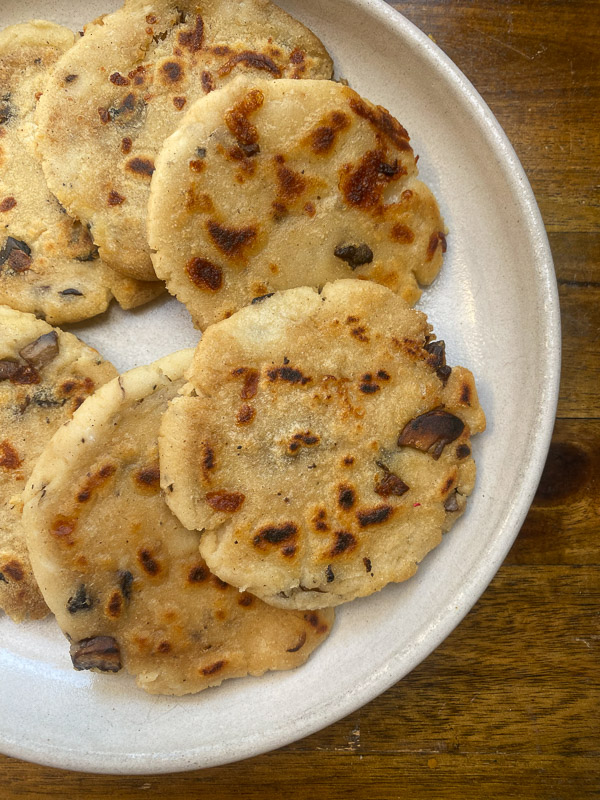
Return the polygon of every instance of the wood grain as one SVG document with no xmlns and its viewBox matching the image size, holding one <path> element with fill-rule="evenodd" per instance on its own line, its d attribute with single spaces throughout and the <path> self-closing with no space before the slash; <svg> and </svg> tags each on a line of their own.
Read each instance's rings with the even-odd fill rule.
<svg viewBox="0 0 600 800">
<path fill-rule="evenodd" d="M 93 776 L 66 772 L 0 757 L 0 797 L 5 798 L 199 798 L 279 798 L 286 795 L 313 800 L 355 797 L 382 800 L 394 798 L 561 800 L 600 798 L 600 313 L 600 252 L 599 203 L 600 127 L 596 119 L 600 102 L 600 12 L 597 0 L 431 0 L 407 3 L 396 6 L 435 41 L 470 78 L 505 128 L 531 181 L 550 236 L 559 285 L 563 328 L 563 368 L 558 416 L 547 466 L 523 530 L 490 587 L 456 631 L 410 675 L 365 707 L 323 731 L 276 752 L 233 765 L 176 775 L 143 777 Z"/>
</svg>

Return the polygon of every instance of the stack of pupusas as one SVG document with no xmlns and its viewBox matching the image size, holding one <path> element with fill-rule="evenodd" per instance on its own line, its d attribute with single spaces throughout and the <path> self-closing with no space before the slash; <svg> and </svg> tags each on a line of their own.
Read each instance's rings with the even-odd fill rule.
<svg viewBox="0 0 600 800">
<path fill-rule="evenodd" d="M 331 631 L 334 607 L 408 578 L 464 510 L 476 476 L 470 437 L 486 427 L 470 371 L 450 366 L 423 313 L 410 309 L 441 268 L 447 235 L 436 201 L 420 179 L 407 130 L 385 110 L 332 79 L 332 62 L 318 38 L 268 0 L 127 0 L 123 8 L 88 25 L 80 39 L 57 25 L 36 21 L 0 33 L 0 145 L 0 438 L 0 605 L 16 620 L 52 613 L 68 638 L 73 667 L 111 673 L 126 670 L 150 693 L 194 693 L 226 679 L 300 666 Z M 96 352 L 57 327 L 101 313 L 113 297 L 126 309 L 154 299 L 167 284 L 203 333 L 195 351 L 182 351 L 119 376 Z"/>
</svg>

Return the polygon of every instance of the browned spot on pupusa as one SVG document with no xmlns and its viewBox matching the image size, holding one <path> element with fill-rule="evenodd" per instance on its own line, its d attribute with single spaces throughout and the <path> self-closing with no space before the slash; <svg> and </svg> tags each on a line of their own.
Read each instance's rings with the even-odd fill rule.
<svg viewBox="0 0 600 800">
<path fill-rule="evenodd" d="M 178 37 L 179 45 L 193 53 L 200 51 L 202 49 L 204 33 L 204 25 L 202 17 L 198 13 L 192 30 L 179 32 Z"/>
<path fill-rule="evenodd" d="M 123 137 L 121 144 L 121 152 L 125 155 L 129 154 L 131 151 L 133 143 L 131 137 Z"/>
<path fill-rule="evenodd" d="M 394 241 L 403 244 L 409 244 L 413 242 L 415 238 L 414 232 L 406 225 L 399 223 L 395 223 L 391 229 L 390 238 Z"/>
<path fill-rule="evenodd" d="M 108 195 L 108 199 L 107 201 L 109 206 L 116 206 L 120 205 L 124 203 L 126 199 L 125 197 L 115 190 L 111 190 Z"/>
<path fill-rule="evenodd" d="M 201 668 L 201 674 L 205 676 L 209 676 L 214 675 L 221 671 L 228 662 L 225 660 L 220 660 L 208 666 Z"/>
<path fill-rule="evenodd" d="M 164 82 L 168 84 L 176 83 L 182 80 L 184 74 L 182 66 L 178 61 L 170 60 L 163 63 L 160 68 L 161 76 Z"/>
<path fill-rule="evenodd" d="M 22 581 L 25 576 L 25 572 L 21 563 L 15 559 L 13 559 L 3 564 L 0 568 L 0 574 L 5 575 L 12 579 L 13 581 L 18 582 Z"/>
<path fill-rule="evenodd" d="M 154 161 L 150 158 L 134 157 L 126 163 L 125 168 L 132 173 L 144 177 L 151 177 L 155 169 Z"/>
<path fill-rule="evenodd" d="M 252 595 L 247 592 L 242 593 L 237 602 L 242 607 L 248 608 L 254 603 L 254 599 Z"/>
<path fill-rule="evenodd" d="M 187 577 L 187 581 L 192 584 L 197 584 L 202 583 L 208 579 L 210 575 L 210 573 L 206 565 L 203 563 L 193 566 L 189 571 Z"/>
<path fill-rule="evenodd" d="M 327 513 L 325 509 L 318 509 L 315 514 L 312 521 L 315 529 L 320 532 L 324 532 L 329 530 L 329 526 L 327 523 Z"/>
<path fill-rule="evenodd" d="M 465 428 L 464 422 L 451 413 L 438 409 L 434 409 L 408 422 L 398 436 L 397 443 L 399 447 L 405 446 L 429 453 L 435 460 L 439 458 L 445 446 L 459 437 Z"/>
<path fill-rule="evenodd" d="M 160 563 L 149 548 L 139 548 L 137 555 L 138 561 L 143 570 L 149 575 L 153 577 L 157 576 L 161 571 L 162 568 Z"/>
<path fill-rule="evenodd" d="M 282 551 L 283 555 L 292 555 L 291 549 L 294 547 L 298 532 L 298 528 L 296 524 L 291 522 L 262 527 L 253 537 L 253 545 L 259 549 L 267 549 L 269 546 L 278 547 L 283 544 Z"/>
<path fill-rule="evenodd" d="M 77 522 L 76 517 L 69 517 L 60 514 L 55 517 L 50 526 L 50 534 L 60 541 L 62 541 L 69 545 L 73 545 L 73 534 L 76 528 Z"/>
<path fill-rule="evenodd" d="M 291 169 L 285 165 L 285 159 L 281 154 L 274 157 L 276 175 L 278 184 L 277 189 L 277 199 L 275 202 L 277 206 L 276 211 L 285 212 L 287 203 L 292 203 L 300 197 L 305 191 L 307 186 L 307 182 L 301 174 Z"/>
<path fill-rule="evenodd" d="M 294 645 L 286 650 L 286 652 L 292 653 L 300 650 L 305 643 L 307 637 L 306 632 L 303 631 Z"/>
<path fill-rule="evenodd" d="M 470 384 L 468 382 L 464 382 L 461 386 L 460 403 L 464 405 L 470 406 L 471 402 L 471 396 L 472 392 Z"/>
<path fill-rule="evenodd" d="M 359 389 L 362 393 L 367 394 L 374 394 L 380 390 L 380 385 L 375 382 L 372 373 L 366 373 L 362 375 L 359 384 Z"/>
<path fill-rule="evenodd" d="M 113 464 L 106 464 L 100 468 L 97 472 L 88 474 L 87 478 L 82 487 L 77 494 L 77 501 L 81 503 L 87 502 L 95 491 L 104 485 L 116 472 L 116 466 Z"/>
<path fill-rule="evenodd" d="M 181 96 L 175 96 L 177 97 L 173 97 L 173 104 L 178 111 L 181 111 L 184 107 L 185 106 L 187 101 L 185 97 Z"/>
<path fill-rule="evenodd" d="M 317 612 L 308 612 L 303 615 L 304 620 L 319 634 L 324 634 L 328 629 L 328 625 L 322 620 Z"/>
<path fill-rule="evenodd" d="M 0 467 L 6 470 L 14 470 L 21 466 L 21 460 L 16 450 L 11 443 L 6 440 L 0 442 Z"/>
<path fill-rule="evenodd" d="M 126 86 L 130 85 L 130 80 L 118 72 L 115 72 L 110 75 L 109 80 L 114 84 L 120 86 Z"/>
<path fill-rule="evenodd" d="M 117 619 L 121 614 L 123 606 L 123 594 L 117 589 L 112 592 L 106 605 L 105 614 L 112 619 Z"/>
<path fill-rule="evenodd" d="M 143 85 L 146 79 L 146 75 L 147 67 L 143 65 L 138 65 L 137 67 L 128 73 L 128 77 L 133 81 L 134 85 L 139 86 Z"/>
<path fill-rule="evenodd" d="M 246 50 L 236 54 L 218 69 L 218 74 L 222 77 L 228 75 L 237 65 L 241 63 L 250 68 L 269 73 L 279 79 L 282 75 L 282 70 L 273 60 L 264 54 Z"/>
<path fill-rule="evenodd" d="M 214 210 L 214 206 L 212 200 L 208 194 L 204 193 L 197 194 L 194 186 L 190 186 L 186 191 L 185 198 L 185 208 L 191 213 L 212 213 Z"/>
<path fill-rule="evenodd" d="M 407 173 L 397 160 L 392 164 L 387 163 L 385 152 L 380 149 L 366 152 L 357 164 L 348 163 L 343 165 L 340 170 L 340 189 L 343 197 L 348 205 L 372 213 L 380 214 L 383 209 L 383 192 L 388 183 Z"/>
<path fill-rule="evenodd" d="M 267 373 L 269 381 L 274 382 L 279 380 L 293 384 L 305 385 L 312 380 L 310 377 L 306 376 L 298 369 L 284 365 L 285 366 L 269 369 Z"/>
<path fill-rule="evenodd" d="M 349 98 L 349 106 L 358 116 L 369 121 L 377 130 L 391 140 L 396 147 L 400 150 L 407 151 L 411 149 L 409 142 L 410 137 L 405 129 L 385 108 L 368 104 L 359 97 L 353 96 Z"/>
<path fill-rule="evenodd" d="M 12 196 L 8 196 L 3 199 L 0 203 L 0 212 L 7 212 L 11 210 L 16 207 L 17 203 L 16 199 Z"/>
<path fill-rule="evenodd" d="M 338 487 L 338 505 L 344 510 L 350 510 L 354 505 L 356 501 L 356 493 L 353 487 L 346 484 L 343 484 Z"/>
<path fill-rule="evenodd" d="M 264 96 L 260 90 L 254 89 L 225 114 L 225 121 L 228 128 L 237 141 L 242 145 L 247 146 L 252 146 L 258 144 L 258 131 L 255 126 L 250 123 L 248 117 L 262 106 L 264 102 Z"/>
<path fill-rule="evenodd" d="M 243 404 L 239 410 L 236 417 L 236 422 L 241 425 L 247 424 L 251 423 L 254 419 L 256 414 L 256 410 L 251 406 L 247 404 Z"/>
<path fill-rule="evenodd" d="M 299 432 L 293 435 L 287 446 L 288 453 L 291 454 L 298 452 L 302 446 L 308 447 L 318 445 L 320 442 L 320 437 L 310 431 L 306 431 L 304 432 Z"/>
<path fill-rule="evenodd" d="M 201 84 L 204 91 L 207 94 L 214 90 L 215 86 L 213 78 L 210 72 L 206 71 L 203 71 L 201 77 Z"/>
<path fill-rule="evenodd" d="M 205 480 L 210 481 L 210 477 L 209 473 L 215 468 L 215 454 L 213 448 L 207 443 L 203 443 L 202 448 L 203 448 L 201 464 L 202 473 Z"/>
<path fill-rule="evenodd" d="M 445 233 L 438 231 L 431 234 L 428 244 L 426 254 L 426 261 L 431 261 L 435 255 L 439 245 L 441 245 L 441 249 L 442 253 L 445 253 L 447 248 L 447 243 Z"/>
<path fill-rule="evenodd" d="M 333 111 L 326 115 L 313 130 L 311 130 L 305 140 L 316 155 L 323 155 L 331 152 L 335 144 L 338 133 L 350 126 L 350 117 L 341 111 Z"/>
<path fill-rule="evenodd" d="M 243 258 L 247 249 L 254 243 L 257 235 L 257 230 L 256 226 L 249 226 L 242 228 L 235 228 L 222 225 L 210 219 L 205 225 L 212 240 L 221 252 L 228 258 L 233 259 Z"/>
<path fill-rule="evenodd" d="M 160 489 L 160 471 L 159 462 L 157 461 L 153 463 L 142 467 L 134 473 L 134 481 L 137 488 L 147 493 L 157 493 Z"/>
<path fill-rule="evenodd" d="M 386 522 L 392 514 L 394 509 L 388 505 L 383 505 L 369 509 L 362 509 L 356 512 L 356 516 L 360 527 L 365 527 Z"/>
<path fill-rule="evenodd" d="M 192 258 L 186 265 L 185 270 L 191 282 L 196 286 L 201 289 L 215 292 L 221 289 L 223 282 L 223 278 L 222 269 L 207 259 L 199 258 Z"/>
<path fill-rule="evenodd" d="M 231 492 L 224 490 L 218 490 L 206 493 L 206 501 L 211 508 L 218 512 L 224 512 L 233 513 L 239 510 L 245 501 L 245 495 L 240 492 Z"/>
<path fill-rule="evenodd" d="M 357 544 L 356 539 L 352 533 L 345 531 L 335 531 L 335 541 L 327 554 L 331 557 L 335 557 L 344 553 L 348 553 L 355 549 Z"/>
</svg>

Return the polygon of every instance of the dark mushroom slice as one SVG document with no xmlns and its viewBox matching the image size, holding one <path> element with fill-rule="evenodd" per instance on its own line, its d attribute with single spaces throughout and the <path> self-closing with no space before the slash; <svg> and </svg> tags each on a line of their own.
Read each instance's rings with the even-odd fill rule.
<svg viewBox="0 0 600 800">
<path fill-rule="evenodd" d="M 451 413 L 437 409 L 419 416 L 407 423 L 399 435 L 397 442 L 399 447 L 405 446 L 429 453 L 435 460 L 439 459 L 444 447 L 459 437 L 462 433 L 465 426 L 462 420 Z"/>
<path fill-rule="evenodd" d="M 122 666 L 119 646 L 113 637 L 104 636 L 91 637 L 72 644 L 70 648 L 70 654 L 73 665 L 76 670 L 90 670 L 94 669 L 104 672 L 118 672 Z"/>
<path fill-rule="evenodd" d="M 431 342 L 425 345 L 425 350 L 433 356 L 432 365 L 436 370 L 436 374 L 445 384 L 452 371 L 451 367 L 447 366 L 445 354 L 445 342 L 442 340 Z"/>
<path fill-rule="evenodd" d="M 350 244 L 348 245 L 341 245 L 335 248 L 334 255 L 347 263 L 350 267 L 353 270 L 364 264 L 373 262 L 373 253 L 370 247 L 364 243 L 357 245 Z"/>
<path fill-rule="evenodd" d="M 72 614 L 84 610 L 89 610 L 93 605 L 93 599 L 89 594 L 85 585 L 84 584 L 80 584 L 74 596 L 70 597 L 67 603 L 67 610 Z"/>
<path fill-rule="evenodd" d="M 59 351 L 58 338 L 56 331 L 52 331 L 44 334 L 34 341 L 22 348 L 19 353 L 22 357 L 36 368 L 40 369 L 50 362 L 57 356 Z"/>
<path fill-rule="evenodd" d="M 0 381 L 2 381 L 13 378 L 19 370 L 21 366 L 19 362 L 9 359 L 2 359 L 0 362 Z"/>
<path fill-rule="evenodd" d="M 459 505 L 457 501 L 456 490 L 447 497 L 444 503 L 444 509 L 448 512 L 455 512 L 459 511 Z"/>
<path fill-rule="evenodd" d="M 30 257 L 31 255 L 31 249 L 25 242 L 14 238 L 15 237 L 8 236 L 6 241 L 0 252 L 0 266 L 9 260 L 9 267 L 11 264 L 10 258 L 14 251 L 19 251 L 25 255 L 21 257 L 25 261 L 25 256 Z M 30 263 L 30 258 L 27 259 Z"/>
<path fill-rule="evenodd" d="M 377 461 L 376 464 L 384 471 L 384 478 L 376 481 L 375 492 L 381 496 L 385 497 L 392 496 L 401 496 L 407 492 L 410 487 L 398 476 L 389 469 L 384 463 Z"/>
</svg>

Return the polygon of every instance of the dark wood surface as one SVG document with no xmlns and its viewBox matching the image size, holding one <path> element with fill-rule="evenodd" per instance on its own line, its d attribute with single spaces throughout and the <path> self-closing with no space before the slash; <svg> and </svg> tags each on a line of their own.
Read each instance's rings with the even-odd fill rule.
<svg viewBox="0 0 600 800">
<path fill-rule="evenodd" d="M 313 800 L 358 797 L 373 800 L 474 797 L 478 800 L 600 798 L 600 232 L 598 208 L 600 192 L 600 61 L 600 2 L 594 0 L 430 0 L 395 6 L 433 38 L 473 82 L 493 110 L 514 145 L 533 186 L 550 237 L 560 291 L 563 331 L 563 369 L 557 421 L 548 461 L 536 498 L 516 543 L 487 591 L 456 631 L 414 672 L 367 706 L 321 732 L 278 751 L 229 766 L 167 776 L 127 777 L 86 775 L 47 768 L 0 756 L 0 798 L 201 798 L 309 798 Z"/>
</svg>

